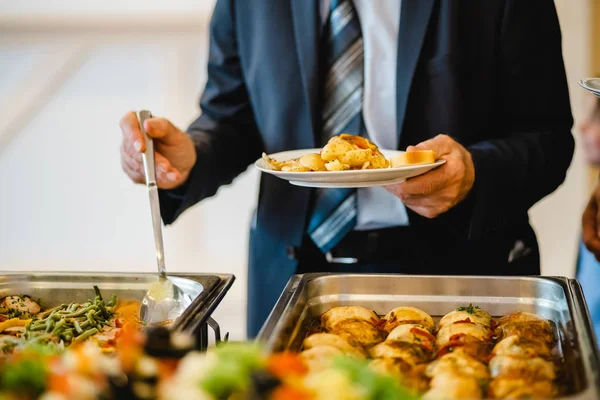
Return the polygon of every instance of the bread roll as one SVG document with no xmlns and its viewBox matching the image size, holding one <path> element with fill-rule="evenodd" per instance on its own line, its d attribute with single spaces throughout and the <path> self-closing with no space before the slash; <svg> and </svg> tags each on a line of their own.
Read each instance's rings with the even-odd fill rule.
<svg viewBox="0 0 600 400">
<path fill-rule="evenodd" d="M 436 162 L 436 157 L 435 153 L 431 150 L 422 150 L 414 151 L 406 152 L 395 155 L 391 157 L 391 167 L 398 167 L 407 165 L 422 164 L 428 164 Z"/>
</svg>

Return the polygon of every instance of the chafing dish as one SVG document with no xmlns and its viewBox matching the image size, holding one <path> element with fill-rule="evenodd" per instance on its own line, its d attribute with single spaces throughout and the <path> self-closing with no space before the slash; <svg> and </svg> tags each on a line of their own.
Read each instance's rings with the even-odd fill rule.
<svg viewBox="0 0 600 400">
<path fill-rule="evenodd" d="M 78 302 L 83 302 L 93 296 L 93 285 L 97 285 L 107 298 L 115 294 L 120 299 L 141 301 L 152 283 L 156 281 L 156 274 L 112 273 L 107 274 L 93 273 L 66 273 L 27 272 L 25 273 L 1 273 L 0 278 L 0 298 L 10 295 L 21 294 L 26 294 L 35 299 L 40 298 L 43 306 L 49 308 L 63 303 Z M 226 294 L 235 279 L 234 275 L 211 274 L 175 274 L 168 277 L 193 298 L 192 303 L 180 317 L 169 326 L 170 330 L 188 332 L 194 334 L 197 339 L 197 345 L 200 350 L 205 350 L 208 345 L 208 325 L 214 330 L 216 343 L 221 340 L 219 324 L 211 318 L 212 313 Z"/>
<path fill-rule="evenodd" d="M 600 398 L 599 356 L 581 286 L 574 280 L 557 277 L 487 277 L 394 275 L 372 274 L 306 274 L 292 276 L 257 338 L 271 351 L 299 350 L 304 336 L 319 322 L 318 317 L 331 307 L 342 305 L 362 305 L 370 308 L 381 315 L 400 305 L 414 306 L 422 309 L 437 319 L 458 306 L 473 303 L 488 311 L 494 316 L 500 316 L 515 311 L 533 312 L 551 321 L 554 325 L 558 339 L 558 352 L 564 363 L 562 382 L 569 395 L 563 399 L 590 400 Z"/>
</svg>

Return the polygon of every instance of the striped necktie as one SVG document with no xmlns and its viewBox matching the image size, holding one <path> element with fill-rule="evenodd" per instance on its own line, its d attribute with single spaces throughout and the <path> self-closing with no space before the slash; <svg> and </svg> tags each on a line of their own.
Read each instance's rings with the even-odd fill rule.
<svg viewBox="0 0 600 400">
<path fill-rule="evenodd" d="M 351 0 L 332 0 L 322 40 L 326 57 L 323 94 L 324 98 L 323 106 L 321 146 L 326 144 L 330 137 L 344 133 L 360 134 L 362 122 L 361 114 L 363 98 L 364 63 L 363 42 L 360 24 Z M 355 227 L 357 218 L 357 198 L 355 189 L 319 189 L 316 194 L 313 212 L 309 221 L 307 230 L 314 243 L 325 253 L 335 247 L 343 237 Z"/>
</svg>

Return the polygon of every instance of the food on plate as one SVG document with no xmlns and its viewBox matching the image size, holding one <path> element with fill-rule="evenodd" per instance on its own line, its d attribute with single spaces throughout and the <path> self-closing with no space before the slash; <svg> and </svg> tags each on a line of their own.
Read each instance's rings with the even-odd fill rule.
<svg viewBox="0 0 600 400">
<path fill-rule="evenodd" d="M 332 137 L 319 153 L 310 153 L 297 158 L 281 161 L 276 160 L 264 153 L 262 154 L 262 158 L 269 167 L 277 171 L 292 172 L 337 171 L 353 170 L 376 169 L 389 168 L 391 164 L 375 144 L 363 137 L 347 134 L 340 134 L 342 135 Z"/>
<path fill-rule="evenodd" d="M 398 167 L 406 165 L 427 164 L 433 163 L 436 161 L 436 157 L 435 153 L 431 150 L 416 150 L 400 153 L 391 157 L 390 162 L 392 167 Z"/>
<path fill-rule="evenodd" d="M 337 348 L 342 351 L 345 355 L 361 358 L 365 357 L 364 349 L 350 345 L 345 339 L 338 335 L 327 333 L 316 333 L 307 337 L 303 342 L 303 349 L 309 349 L 321 346 L 332 346 Z"/>
<path fill-rule="evenodd" d="M 476 323 L 492 328 L 492 318 L 490 314 L 477 306 L 470 305 L 460 307 L 453 311 L 447 314 L 439 321 L 438 326 L 440 327 L 462 321 Z"/>
<path fill-rule="evenodd" d="M 380 324 L 383 330 L 390 332 L 395 328 L 403 324 L 418 324 L 423 326 L 431 332 L 434 327 L 434 322 L 431 316 L 422 310 L 414 307 L 397 307 L 384 316 Z"/>
</svg>

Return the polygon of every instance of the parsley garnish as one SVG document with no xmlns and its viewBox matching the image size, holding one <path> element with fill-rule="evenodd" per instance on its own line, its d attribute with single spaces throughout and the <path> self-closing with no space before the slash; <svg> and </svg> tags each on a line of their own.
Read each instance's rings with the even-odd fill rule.
<svg viewBox="0 0 600 400">
<path fill-rule="evenodd" d="M 465 311 L 470 314 L 474 314 L 476 312 L 474 311 L 481 308 L 479 306 L 475 306 L 471 303 L 470 302 L 469 306 L 462 306 L 457 308 L 457 311 Z"/>
</svg>

